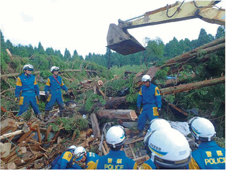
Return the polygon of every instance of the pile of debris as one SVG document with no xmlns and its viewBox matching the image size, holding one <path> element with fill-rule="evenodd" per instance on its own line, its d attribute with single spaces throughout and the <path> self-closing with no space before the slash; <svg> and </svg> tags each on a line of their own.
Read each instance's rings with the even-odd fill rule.
<svg viewBox="0 0 226 170">
<path fill-rule="evenodd" d="M 32 118 L 28 121 L 23 120 L 21 117 L 15 117 L 12 112 L 7 112 L 2 106 L 1 108 L 2 112 L 6 113 L 1 117 L 1 134 L 0 138 L 1 142 L 0 144 L 1 150 L 1 169 L 8 169 L 31 168 L 38 169 L 48 167 L 55 158 L 57 156 L 66 150 L 69 145 L 79 145 L 84 147 L 89 148 L 91 142 L 96 142 L 96 144 L 99 144 L 92 135 L 92 129 L 88 129 L 85 131 L 80 132 L 80 137 L 75 140 L 75 135 L 70 136 L 69 142 L 63 142 L 64 138 L 66 141 L 66 136 L 60 131 L 64 130 L 63 123 L 60 125 L 57 132 L 53 132 L 52 126 L 45 123 L 36 118 Z"/>
<path fill-rule="evenodd" d="M 75 133 L 70 134 L 66 133 L 62 122 L 55 133 L 50 123 L 43 122 L 36 118 L 31 116 L 31 117 L 27 122 L 20 117 L 13 116 L 16 113 L 8 112 L 1 106 L 2 113 L 6 113 L 1 116 L 1 134 L 0 138 L 1 142 L 0 146 L 1 148 L 1 169 L 7 169 L 32 168 L 36 169 L 45 168 L 49 168 L 51 163 L 57 156 L 61 154 L 66 150 L 68 146 L 72 145 L 81 146 L 85 147 L 87 151 L 91 151 L 96 153 L 99 155 L 105 155 L 110 151 L 104 138 L 106 134 L 107 128 L 102 128 L 100 131 L 100 124 L 98 120 L 97 116 L 105 117 L 105 115 L 98 115 L 94 114 L 94 113 L 90 115 L 91 124 L 91 128 L 87 127 L 86 131 L 81 131 L 78 138 Z M 131 113 L 122 113 L 117 115 L 121 118 L 118 123 L 123 125 L 126 129 L 127 137 L 125 145 L 124 150 L 127 156 L 135 160 L 140 164 L 149 158 L 148 157 L 144 148 L 134 149 L 137 142 L 142 142 L 143 138 L 136 139 L 137 130 L 132 130 L 131 127 L 136 126 L 134 121 L 137 117 L 136 113 L 131 109 L 132 115 L 130 118 Z M 114 118 L 118 116 L 114 114 L 115 110 L 111 110 Z M 130 122 L 121 122 L 125 120 L 130 120 Z M 51 118 L 56 121 L 57 117 Z M 110 124 L 113 125 L 114 123 Z"/>
</svg>

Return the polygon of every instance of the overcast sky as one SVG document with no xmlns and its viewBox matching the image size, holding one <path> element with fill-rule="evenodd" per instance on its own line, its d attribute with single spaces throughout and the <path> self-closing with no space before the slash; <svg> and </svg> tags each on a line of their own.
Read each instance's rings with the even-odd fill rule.
<svg viewBox="0 0 226 170">
<path fill-rule="evenodd" d="M 109 24 L 112 23 L 118 24 L 118 19 L 125 20 L 144 14 L 146 12 L 154 10 L 176 2 L 176 0 L 0 0 L 0 28 L 6 41 L 9 40 L 15 45 L 27 45 L 31 44 L 33 47 L 37 47 L 40 41 L 44 49 L 51 47 L 55 50 L 60 50 L 63 55 L 66 47 L 73 55 L 74 50 L 77 50 L 78 54 L 84 57 L 90 53 L 101 54 L 105 54 L 107 42 L 106 40 Z M 155 40 L 157 37 L 161 38 L 165 44 L 167 43 L 175 37 L 179 40 L 189 38 L 190 40 L 197 39 L 201 28 L 204 28 L 208 34 L 215 36 L 219 25 L 207 23 L 199 19 L 192 19 L 190 20 L 177 22 L 139 28 L 129 29 L 130 34 L 134 36 L 139 42 L 143 44 L 143 38 L 148 37 Z M 225 9 L 225 5 L 221 1 L 217 6 Z"/>
</svg>

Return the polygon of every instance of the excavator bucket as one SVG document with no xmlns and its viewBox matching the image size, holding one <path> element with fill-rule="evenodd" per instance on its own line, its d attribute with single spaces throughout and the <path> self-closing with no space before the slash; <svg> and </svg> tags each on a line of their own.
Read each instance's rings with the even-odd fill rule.
<svg viewBox="0 0 226 170">
<path fill-rule="evenodd" d="M 136 53 L 142 51 L 146 50 L 145 49 L 134 37 L 129 34 L 127 30 L 123 30 L 118 26 L 114 24 L 110 24 L 107 37 L 107 47 L 108 47 L 113 50 L 123 55 L 126 55 Z"/>
</svg>

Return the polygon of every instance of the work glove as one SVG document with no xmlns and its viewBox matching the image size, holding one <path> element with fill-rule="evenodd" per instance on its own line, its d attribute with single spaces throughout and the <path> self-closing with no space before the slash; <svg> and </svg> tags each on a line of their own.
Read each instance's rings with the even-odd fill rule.
<svg viewBox="0 0 226 170">
<path fill-rule="evenodd" d="M 47 98 L 49 97 L 49 93 L 47 92 L 45 92 L 46 99 Z"/>
<path fill-rule="evenodd" d="M 161 114 L 161 108 L 158 108 L 157 110 L 159 114 L 160 117 Z"/>
<path fill-rule="evenodd" d="M 15 102 L 18 102 L 18 97 L 15 97 Z"/>
<path fill-rule="evenodd" d="M 140 113 L 141 109 L 140 107 L 137 107 L 137 113 Z"/>
</svg>

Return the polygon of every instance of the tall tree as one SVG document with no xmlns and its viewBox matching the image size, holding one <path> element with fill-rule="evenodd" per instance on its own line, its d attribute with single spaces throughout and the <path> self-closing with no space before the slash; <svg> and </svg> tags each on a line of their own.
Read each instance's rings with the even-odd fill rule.
<svg viewBox="0 0 226 170">
<path fill-rule="evenodd" d="M 8 49 L 12 52 L 13 52 L 13 47 L 14 49 L 12 42 L 11 44 L 10 40 L 7 40 L 5 44 L 5 47 Z"/>
<path fill-rule="evenodd" d="M 201 46 L 208 43 L 212 41 L 211 38 L 212 40 L 211 36 L 207 35 L 206 31 L 204 31 L 206 30 L 202 28 L 200 31 L 200 32 L 197 42 L 197 47 Z"/>
<path fill-rule="evenodd" d="M 2 48 L 1 52 L 2 50 L 5 51 L 6 47 L 6 46 L 5 42 L 4 37 L 1 30 L 0 30 L 1 44 L 1 50 Z"/>
<path fill-rule="evenodd" d="M 219 26 L 217 30 L 217 33 L 215 37 L 216 37 L 217 40 L 219 38 L 225 36 L 225 27 L 223 26 Z"/>
<path fill-rule="evenodd" d="M 178 41 L 174 36 L 173 40 L 169 41 L 170 42 L 165 45 L 165 49 L 164 52 L 165 50 L 165 55 L 167 58 L 171 58 L 176 56 L 180 54 L 178 51 L 179 42 Z"/>
<path fill-rule="evenodd" d="M 67 60 L 70 61 L 71 60 L 71 56 L 70 52 L 66 47 L 64 54 L 64 60 L 67 61 Z"/>
<path fill-rule="evenodd" d="M 28 55 L 30 56 L 34 54 L 34 49 L 32 45 L 30 43 L 28 47 L 26 47 L 27 49 Z"/>
<path fill-rule="evenodd" d="M 45 54 L 44 48 L 43 47 L 39 41 L 37 52 L 38 51 L 39 54 Z"/>
<path fill-rule="evenodd" d="M 50 47 L 46 49 L 47 56 L 48 55 L 54 55 L 54 51 L 53 48 Z"/>
</svg>

